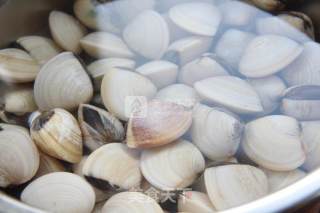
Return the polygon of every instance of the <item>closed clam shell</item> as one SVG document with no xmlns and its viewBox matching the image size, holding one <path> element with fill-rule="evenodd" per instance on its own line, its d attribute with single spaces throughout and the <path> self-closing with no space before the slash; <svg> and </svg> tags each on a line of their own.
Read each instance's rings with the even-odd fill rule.
<svg viewBox="0 0 320 213">
<path fill-rule="evenodd" d="M 130 117 L 127 129 L 127 139 L 126 137 L 127 145 L 131 148 L 149 148 L 161 146 L 173 142 L 182 136 L 190 128 L 192 120 L 192 111 L 184 107 L 184 106 L 173 103 L 160 101 L 155 100 L 148 103 L 146 106 L 147 113 L 143 110 L 139 111 L 135 113 Z"/>
<path fill-rule="evenodd" d="M 116 35 L 106 32 L 94 32 L 89 34 L 81 39 L 80 43 L 85 52 L 89 54 L 91 56 L 95 58 L 107 58 L 111 57 L 130 58 L 134 57 L 134 53 L 130 50 L 126 44 L 121 38 Z"/>
<path fill-rule="evenodd" d="M 216 58 L 209 54 L 204 54 L 198 58 L 188 63 L 182 67 L 179 73 L 178 82 L 186 84 L 192 87 L 195 82 L 211 77 L 219 76 L 228 75 L 228 71 L 222 66 Z"/>
<path fill-rule="evenodd" d="M 193 114 L 193 119 L 192 126 L 190 132 L 193 144 L 195 144 L 204 155 L 211 160 L 221 160 L 232 157 L 237 151 L 241 139 L 244 126 L 236 117 L 229 113 L 223 111 L 217 108 L 212 108 L 202 104 L 198 104 L 194 109 Z"/>
<path fill-rule="evenodd" d="M 211 213 L 216 212 L 216 210 L 212 204 L 207 194 L 201 192 L 193 191 L 189 191 L 179 196 L 178 203 L 178 211 L 181 212 L 190 212 L 207 213 Z"/>
<path fill-rule="evenodd" d="M 37 61 L 33 58 L 26 52 L 22 50 L 14 48 L 6 48 L 8 49 L 4 49 L 0 50 L 0 67 L 1 65 L 0 74 L 0 80 L 10 83 L 25 83 L 34 81 L 40 69 L 40 68 Z"/>
<path fill-rule="evenodd" d="M 214 36 L 217 31 L 221 21 L 221 15 L 218 9 L 213 5 L 208 3 L 200 2 L 193 2 L 189 3 L 179 4 L 173 7 L 169 11 L 169 16 L 174 23 L 178 26 L 185 30 L 197 35 L 208 36 Z"/>
<path fill-rule="evenodd" d="M 134 104 L 138 97 L 141 99 L 147 100 L 153 98 L 157 91 L 157 89 L 151 81 L 145 77 L 136 73 L 128 71 L 112 70 L 107 72 L 103 79 L 101 90 L 101 94 L 105 107 L 113 114 L 118 118 L 122 120 L 128 120 L 131 112 L 131 105 Z"/>
<path fill-rule="evenodd" d="M 62 172 L 66 171 L 66 169 L 64 165 L 58 160 L 45 154 L 40 152 L 40 161 L 39 168 L 36 173 L 35 178 L 38 178 L 47 174 L 57 172 Z"/>
<path fill-rule="evenodd" d="M 282 76 L 289 86 L 295 86 L 299 85 L 308 84 L 320 85 L 320 62 L 318 59 L 318 57 L 320 53 L 320 46 L 318 43 L 314 42 L 307 42 L 304 44 L 304 48 L 302 54 L 291 64 L 286 68 L 284 70 L 281 74 L 282 74 Z"/>
<path fill-rule="evenodd" d="M 199 94 L 205 102 L 216 104 L 227 108 L 232 111 L 236 113 L 245 114 L 252 114 L 259 113 L 263 112 L 263 108 L 259 97 L 255 90 L 245 81 L 239 78 L 231 76 L 218 76 L 199 81 L 195 83 L 194 87 Z"/>
<path fill-rule="evenodd" d="M 53 40 L 50 39 L 45 37 L 39 36 L 23 36 L 18 39 L 17 42 L 20 45 L 26 50 L 27 50 L 32 57 L 36 59 L 39 64 L 42 65 L 44 64 L 52 58 L 57 55 L 62 51 L 61 48 L 56 45 Z"/>
<path fill-rule="evenodd" d="M 136 69 L 136 72 L 140 73 L 141 75 L 145 76 L 151 80 L 155 85 L 158 89 L 159 89 L 172 84 L 176 82 L 177 77 L 178 73 L 178 66 L 175 64 L 168 61 L 160 60 L 156 60 L 158 61 L 152 61 L 141 66 Z"/>
<path fill-rule="evenodd" d="M 31 130 L 31 134 L 32 138 L 35 142 L 40 150 L 45 153 L 53 157 L 72 163 L 76 163 L 81 160 L 82 152 L 82 134 L 79 126 L 76 119 L 68 111 L 61 109 L 56 109 L 44 112 L 34 119 L 32 123 Z"/>
<path fill-rule="evenodd" d="M 205 168 L 205 162 L 203 157 L 201 153 L 193 144 L 188 141 L 182 140 L 178 140 L 177 142 L 153 149 L 146 150 L 142 151 L 140 167 L 143 175 L 150 183 L 159 189 L 169 191 L 184 188 L 190 186 L 198 176 Z"/>
<path fill-rule="evenodd" d="M 294 117 L 299 120 L 320 120 L 320 109 L 319 111 L 320 103 L 320 85 L 304 85 L 292 87 L 286 90 L 283 97 L 281 107 L 281 111 L 286 115 Z"/>
<path fill-rule="evenodd" d="M 73 54 L 69 52 L 65 52 L 60 54 L 52 59 L 42 67 L 36 79 L 34 86 L 34 92 L 35 100 L 38 106 L 42 110 L 48 110 L 59 107 L 69 110 L 76 108 L 80 104 L 89 102 L 93 94 L 93 88 L 92 84 L 88 75 L 80 63 Z"/>
<path fill-rule="evenodd" d="M 78 116 L 79 123 L 82 131 L 84 141 L 84 145 L 92 151 L 96 150 L 98 148 L 107 143 L 114 142 L 122 142 L 125 137 L 125 133 L 124 128 L 121 122 L 111 114 L 103 109 L 91 105 L 85 104 L 79 105 Z"/>
<path fill-rule="evenodd" d="M 256 78 L 268 76 L 276 73 L 280 71 L 286 67 L 296 59 L 300 55 L 303 50 L 302 46 L 296 42 L 288 38 L 282 36 L 274 35 L 261 35 L 263 36 L 258 36 L 251 41 L 244 52 L 242 57 L 240 61 L 239 68 L 240 73 L 247 77 Z"/>
<path fill-rule="evenodd" d="M 200 100 L 200 98 L 194 88 L 191 87 L 184 84 L 174 84 L 169 86 L 162 89 L 156 94 L 155 99 L 167 102 L 170 102 L 182 105 L 188 108 L 193 108 Z"/>
<path fill-rule="evenodd" d="M 105 181 L 105 188 L 109 185 L 114 188 L 118 188 L 128 190 L 131 188 L 139 186 L 141 182 L 142 178 L 139 166 L 139 162 L 140 155 L 139 151 L 133 149 L 129 149 L 126 145 L 119 143 L 111 143 L 101 147 L 90 154 L 83 167 L 83 174 L 88 177 L 100 180 Z"/>
<path fill-rule="evenodd" d="M 139 192 L 122 192 L 120 193 L 115 195 L 108 200 L 103 207 L 101 212 L 104 213 L 128 213 L 126 212 L 135 213 L 163 213 L 163 211 L 160 206 L 156 201 L 144 194 Z"/>
<path fill-rule="evenodd" d="M 293 170 L 301 166 L 307 157 L 300 138 L 300 133 L 299 124 L 297 120 L 291 117 L 280 115 L 271 115 L 249 122 L 245 128 L 242 146 L 245 153 L 249 158 L 260 166 L 275 171 L 288 171 Z"/>
<path fill-rule="evenodd" d="M 72 16 L 66 13 L 59 11 L 53 11 L 50 13 L 49 20 L 49 25 L 51 33 L 52 36 L 56 43 L 61 46 L 64 50 L 73 52 L 74 53 L 78 54 L 81 52 L 80 39 L 85 36 L 87 32 L 84 26 L 79 22 Z"/>
<path fill-rule="evenodd" d="M 229 29 L 224 33 L 218 41 L 214 51 L 216 55 L 225 61 L 231 66 L 235 69 L 238 69 L 238 66 L 244 52 L 246 48 L 254 37 L 254 34 L 247 32 L 235 29 Z"/>
<path fill-rule="evenodd" d="M 21 195 L 21 200 L 25 203 L 34 207 L 44 210 L 53 212 L 70 213 L 90 213 L 94 207 L 95 201 L 95 195 L 93 190 L 91 186 L 84 180 L 80 177 L 74 174 L 65 172 L 58 172 L 54 173 L 48 174 L 37 179 L 30 183 L 23 191 Z"/>
<path fill-rule="evenodd" d="M 204 175 L 204 182 L 206 190 L 212 203 L 216 209 L 220 211 L 245 204 L 260 198 L 268 194 L 268 180 L 266 176 L 263 171 L 259 169 L 252 166 L 246 165 L 227 165 L 225 166 L 221 166 L 210 168 L 205 170 Z"/>
<path fill-rule="evenodd" d="M 10 185 L 18 185 L 26 182 L 30 180 L 36 173 L 38 169 L 39 165 L 39 154 L 35 144 L 32 140 L 27 129 L 18 126 L 5 124 L 0 124 L 0 187 L 6 187 Z"/>
<path fill-rule="evenodd" d="M 169 28 L 164 18 L 160 14 L 155 11 L 151 10 L 146 10 L 140 14 L 128 24 L 125 28 L 123 32 L 123 38 L 130 48 L 142 56 L 149 59 L 160 59 L 168 48 L 170 40 Z"/>
</svg>

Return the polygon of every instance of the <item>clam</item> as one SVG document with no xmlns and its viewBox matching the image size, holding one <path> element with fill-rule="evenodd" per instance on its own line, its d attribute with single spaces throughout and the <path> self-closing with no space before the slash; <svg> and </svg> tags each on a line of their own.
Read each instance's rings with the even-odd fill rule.
<svg viewBox="0 0 320 213">
<path fill-rule="evenodd" d="M 36 59 L 39 64 L 42 65 L 44 64 L 52 58 L 57 55 L 63 51 L 50 39 L 45 37 L 39 36 L 24 36 L 19 38 L 16 42 L 26 50 L 27 50 L 32 57 Z"/>
<path fill-rule="evenodd" d="M 147 113 L 144 110 L 133 113 L 129 121 L 127 129 L 127 145 L 131 148 L 149 148 L 161 146 L 168 144 L 173 142 L 182 136 L 190 128 L 192 120 L 192 114 L 191 110 L 186 109 L 184 106 L 173 103 L 161 101 L 150 101 L 146 106 Z"/>
<path fill-rule="evenodd" d="M 139 213 L 163 213 L 163 211 L 160 206 L 156 201 L 144 194 L 139 192 L 124 192 L 117 194 L 112 197 L 107 201 L 103 207 L 101 212 L 104 213 L 118 213 L 122 212 Z"/>
<path fill-rule="evenodd" d="M 277 109 L 280 104 L 280 101 L 282 97 L 283 93 L 286 89 L 286 86 L 282 79 L 277 76 L 273 75 L 274 76 L 269 76 L 264 78 L 254 79 L 248 79 L 249 84 L 253 87 L 258 94 L 261 100 L 262 105 L 264 109 L 264 114 L 268 114 L 272 112 Z"/>
<path fill-rule="evenodd" d="M 209 54 L 203 54 L 203 55 L 196 59 L 188 63 L 182 67 L 179 73 L 178 82 L 186 84 L 192 87 L 195 82 L 211 77 L 219 76 L 228 75 L 228 71 L 224 68 L 214 56 Z"/>
<path fill-rule="evenodd" d="M 282 36 L 274 35 L 261 35 L 263 36 L 258 36 L 251 41 L 244 52 L 239 64 L 239 72 L 247 77 L 256 78 L 265 77 L 276 73 L 280 71 L 286 67 L 291 63 L 302 53 L 303 49 L 300 44 L 288 38 Z"/>
<path fill-rule="evenodd" d="M 252 166 L 246 165 L 227 165 L 225 166 L 221 166 L 210 168 L 205 170 L 204 175 L 204 184 L 207 192 L 212 203 L 217 210 L 220 211 L 245 204 L 260 198 L 268 194 L 268 180 L 266 176 L 263 171 L 259 169 Z"/>
<path fill-rule="evenodd" d="M 155 11 L 151 10 L 146 10 L 140 14 L 128 24 L 125 28 L 123 32 L 123 38 L 130 48 L 142 56 L 149 59 L 160 59 L 163 55 L 167 49 L 170 41 L 170 37 L 169 30 L 168 26 L 165 20 L 160 14 Z"/>
<path fill-rule="evenodd" d="M 184 37 L 190 36 L 190 33 L 177 26 L 170 18 L 168 13 L 167 13 L 162 14 L 162 15 L 166 22 L 168 26 L 170 37 L 170 41 L 173 42 L 176 40 L 180 39 Z"/>
<path fill-rule="evenodd" d="M 173 103 L 182 105 L 188 108 L 193 108 L 200 100 L 200 99 L 197 93 L 194 88 L 191 87 L 184 84 L 174 84 L 169 86 L 162 89 L 156 94 L 155 99 L 166 102 L 171 102 Z"/>
<path fill-rule="evenodd" d="M 189 32 L 197 35 L 206 36 L 214 36 L 217 31 L 221 21 L 221 15 L 218 9 L 213 5 L 208 3 L 200 2 L 191 2 L 189 3 L 179 4 L 173 7 L 169 11 L 169 16 L 174 23 L 181 28 Z"/>
<path fill-rule="evenodd" d="M 216 210 L 212 204 L 209 198 L 205 193 L 194 191 L 188 191 L 183 194 L 179 196 L 178 203 L 178 211 L 181 212 L 190 212 L 207 213 L 211 213 L 216 212 Z"/>
<path fill-rule="evenodd" d="M 0 80 L 10 83 L 20 83 L 33 82 L 36 77 L 38 73 L 40 68 L 36 60 L 33 58 L 26 52 L 22 50 L 14 48 L 7 48 L 9 49 L 4 49 L 0 50 Z"/>
<path fill-rule="evenodd" d="M 74 212 L 81 213 L 89 213 L 93 210 L 95 202 L 95 195 L 93 190 L 91 186 L 84 180 L 80 177 L 74 174 L 65 172 L 57 172 L 55 173 L 48 174 L 37 179 L 30 183 L 23 191 L 21 195 L 21 200 L 25 203 L 29 205 L 46 211 L 66 213 Z"/>
<path fill-rule="evenodd" d="M 318 57 L 320 53 L 320 46 L 318 43 L 314 42 L 306 42 L 304 45 L 304 49 L 301 55 L 281 73 L 283 78 L 287 82 L 289 86 L 293 86 L 307 84 L 311 84 L 320 85 L 320 62 L 318 59 Z"/>
<path fill-rule="evenodd" d="M 89 65 L 87 67 L 89 75 L 93 78 L 93 80 L 94 86 L 96 91 L 100 91 L 102 79 L 106 72 L 113 68 L 125 69 L 132 70 L 135 68 L 136 64 L 134 60 L 122 58 L 105 58 L 107 59 L 103 59 L 95 61 Z"/>
<path fill-rule="evenodd" d="M 268 179 L 269 191 L 270 193 L 278 191 L 298 181 L 306 176 L 306 173 L 303 171 L 299 169 L 294 170 L 286 172 L 279 172 L 263 169 L 264 173 L 266 174 Z"/>
<path fill-rule="evenodd" d="M 168 61 L 160 60 L 155 60 L 157 61 L 152 61 L 148 63 L 144 64 L 136 69 L 136 73 L 137 72 L 146 77 L 150 79 L 155 85 L 158 89 L 160 89 L 176 82 L 177 77 L 178 73 L 178 66 L 175 64 Z"/>
<path fill-rule="evenodd" d="M 231 76 L 219 76 L 210 78 L 200 81 L 196 82 L 194 86 L 195 89 L 203 99 L 206 102 L 216 104 L 216 105 L 225 107 L 234 112 L 242 114 L 254 114 L 263 112 L 263 108 L 259 97 L 255 90 L 245 81 L 239 78 Z"/>
<path fill-rule="evenodd" d="M 188 141 L 183 140 L 179 140 L 173 143 L 153 149 L 146 150 L 142 151 L 140 167 L 143 175 L 147 180 L 149 182 L 156 187 L 161 190 L 171 191 L 179 188 L 179 189 L 190 186 L 198 176 L 205 168 L 205 162 L 203 157 L 201 153 L 193 144 Z"/>
<path fill-rule="evenodd" d="M 89 102 L 93 94 L 93 88 L 92 84 L 88 75 L 80 63 L 73 54 L 69 52 L 64 53 L 60 54 L 52 59 L 42 67 L 36 79 L 34 87 L 34 92 L 35 100 L 38 106 L 42 110 L 48 110 L 59 107 L 69 110 L 75 109 L 80 104 Z"/>
<path fill-rule="evenodd" d="M 150 80 L 143 76 L 133 72 L 114 69 L 108 72 L 107 72 L 103 79 L 101 90 L 101 94 L 105 107 L 113 114 L 118 118 L 122 120 L 128 120 L 135 103 L 138 102 L 141 104 L 140 101 L 145 101 L 149 99 L 153 98 L 157 91 L 157 89 L 153 83 Z"/>
<path fill-rule="evenodd" d="M 111 114 L 104 110 L 100 108 L 91 105 L 83 104 L 79 106 L 78 114 L 78 118 L 81 130 L 83 135 L 84 145 L 89 148 L 89 150 L 93 151 L 107 143 L 114 142 L 122 142 L 125 137 L 125 133 L 124 128 L 121 122 Z"/>
<path fill-rule="evenodd" d="M 207 158 L 217 161 L 229 158 L 233 156 L 236 152 L 239 146 L 240 141 L 242 136 L 242 132 L 244 127 L 242 123 L 233 115 L 220 109 L 216 108 L 212 108 L 202 104 L 198 104 L 194 109 L 192 126 L 190 132 L 192 141 Z"/>
<path fill-rule="evenodd" d="M 0 124 L 0 187 L 6 187 L 10 185 L 18 185 L 26 182 L 30 180 L 36 173 L 38 169 L 39 165 L 39 154 L 35 144 L 32 140 L 27 129 L 18 126 L 5 124 Z"/>
<path fill-rule="evenodd" d="M 139 164 L 140 153 L 138 150 L 130 149 L 125 145 L 120 143 L 111 143 L 101 147 L 90 154 L 88 158 L 85 162 L 82 171 L 85 176 L 93 180 L 92 183 L 102 181 L 102 188 L 106 188 L 128 190 L 134 187 L 140 186 L 142 180 L 142 176 L 140 171 Z"/>
<path fill-rule="evenodd" d="M 50 13 L 49 20 L 49 25 L 51 33 L 52 36 L 56 43 L 64 49 L 64 50 L 73 52 L 74 53 L 79 54 L 81 51 L 80 40 L 84 37 L 87 32 L 84 26 L 79 22 L 72 16 L 66 13 L 59 11 L 53 11 Z"/>
<path fill-rule="evenodd" d="M 172 43 L 168 48 L 166 53 L 164 57 L 166 60 L 171 61 L 182 66 L 189 62 L 190 62 L 196 59 L 209 50 L 211 46 L 212 38 L 208 37 L 198 36 L 189 36 L 191 37 L 186 37 L 178 40 Z"/>
<path fill-rule="evenodd" d="M 281 109 L 284 114 L 294 117 L 299 120 L 320 120 L 320 109 L 319 111 L 320 103 L 320 85 L 304 85 L 292 87 L 286 90 L 283 97 L 282 102 Z"/>
<path fill-rule="evenodd" d="M 36 173 L 35 178 L 38 178 L 47 174 L 53 173 L 56 172 L 62 172 L 66 171 L 66 169 L 64 165 L 58 160 L 47 155 L 42 153 L 40 153 L 40 163 L 39 168 Z"/>
<path fill-rule="evenodd" d="M 238 69 L 238 66 L 242 56 L 246 48 L 254 37 L 254 34 L 247 32 L 235 29 L 229 29 L 224 33 L 218 41 L 214 51 L 216 55 L 222 59 L 235 69 Z"/>
<path fill-rule="evenodd" d="M 243 138 L 242 147 L 245 153 L 249 158 L 260 166 L 273 171 L 288 171 L 293 170 L 299 167 L 304 163 L 306 156 L 300 137 L 300 133 L 299 124 L 297 120 L 291 117 L 280 115 L 271 115 L 251 121 L 246 125 Z"/>
<path fill-rule="evenodd" d="M 80 40 L 80 43 L 85 52 L 91 56 L 95 58 L 107 58 L 111 57 L 128 58 L 132 58 L 134 57 L 134 53 L 130 50 L 126 44 L 121 38 L 116 35 L 106 32 L 93 32 L 84 37 Z"/>
<path fill-rule="evenodd" d="M 76 119 L 68 112 L 62 109 L 55 109 L 53 110 L 44 112 L 34 119 L 31 126 L 31 135 L 40 150 L 45 153 L 53 157 L 72 163 L 76 163 L 81 160 L 82 152 L 82 136 L 81 131 Z"/>
</svg>

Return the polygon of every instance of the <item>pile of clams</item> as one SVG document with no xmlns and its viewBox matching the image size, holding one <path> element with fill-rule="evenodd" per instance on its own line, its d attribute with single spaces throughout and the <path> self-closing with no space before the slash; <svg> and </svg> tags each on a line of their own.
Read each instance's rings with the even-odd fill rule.
<svg viewBox="0 0 320 213">
<path fill-rule="evenodd" d="M 294 11 L 280 12 L 292 1 L 265 0 L 239 1 L 225 0 L 139 0 L 98 1 L 94 0 L 74 0 L 74 14 L 53 10 L 47 20 L 51 36 L 27 35 L 16 40 L 13 45 L 0 51 L 0 85 L 1 89 L 0 126 L 0 188 L 9 194 L 14 188 L 22 202 L 42 210 L 62 213 L 119 212 L 148 213 L 177 212 L 204 213 L 221 211 L 245 204 L 282 189 L 301 179 L 320 166 L 320 45 L 314 41 L 314 31 L 311 19 L 303 13 Z M 274 12 L 274 16 L 258 8 Z"/>
</svg>

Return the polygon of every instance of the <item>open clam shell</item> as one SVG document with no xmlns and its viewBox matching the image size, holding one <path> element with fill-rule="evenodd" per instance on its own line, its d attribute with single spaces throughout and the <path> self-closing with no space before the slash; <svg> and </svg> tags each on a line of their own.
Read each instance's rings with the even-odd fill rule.
<svg viewBox="0 0 320 213">
<path fill-rule="evenodd" d="M 211 202 L 209 198 L 205 193 L 194 191 L 189 191 L 179 196 L 178 203 L 178 211 L 181 212 L 192 212 L 207 213 L 211 213 L 216 212 L 216 210 Z"/>
<path fill-rule="evenodd" d="M 65 172 L 66 170 L 65 166 L 60 161 L 45 154 L 40 152 L 40 163 L 39 168 L 36 173 L 35 178 L 38 178 L 47 174 L 53 173 L 56 172 Z"/>
</svg>

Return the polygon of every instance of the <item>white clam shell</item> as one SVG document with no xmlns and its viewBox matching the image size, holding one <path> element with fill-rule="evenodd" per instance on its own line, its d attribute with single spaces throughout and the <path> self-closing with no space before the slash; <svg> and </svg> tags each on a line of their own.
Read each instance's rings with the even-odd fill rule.
<svg viewBox="0 0 320 213">
<path fill-rule="evenodd" d="M 191 185 L 198 176 L 204 169 L 205 165 L 204 159 L 201 153 L 193 144 L 188 141 L 182 140 L 178 141 L 158 148 L 142 151 L 140 167 L 143 175 L 152 185 L 162 190 L 174 190 L 180 188 L 180 189 Z"/>
<path fill-rule="evenodd" d="M 45 154 L 40 152 L 40 160 L 39 169 L 38 169 L 36 174 L 34 177 L 34 178 L 38 178 L 47 174 L 53 173 L 56 172 L 65 172 L 66 170 L 65 166 L 58 160 Z"/>
<path fill-rule="evenodd" d="M 103 207 L 101 212 L 104 213 L 125 213 L 129 212 L 132 213 L 163 213 L 163 211 L 160 206 L 156 201 L 144 194 L 139 192 L 122 192 L 120 193 L 115 195 L 108 200 Z"/>
<path fill-rule="evenodd" d="M 80 63 L 71 52 L 66 52 L 60 54 L 52 59 L 42 67 L 36 79 L 34 86 L 34 92 L 35 100 L 38 106 L 42 110 L 48 110 L 59 107 L 69 110 L 76 108 L 80 104 L 89 102 L 93 95 L 93 88 L 92 84 L 88 75 Z"/>
<path fill-rule="evenodd" d="M 27 129 L 17 126 L 5 124 L 0 124 L 0 187 L 6 187 L 10 185 L 18 185 L 26 182 L 30 180 L 36 173 L 38 169 L 39 165 L 39 154 L 35 144 L 32 140 Z"/>
<path fill-rule="evenodd" d="M 244 135 L 242 146 L 245 153 L 249 158 L 262 167 L 276 171 L 288 171 L 293 170 L 299 167 L 304 163 L 306 156 L 300 137 L 300 133 L 299 124 L 296 119 L 287 116 L 279 115 L 271 115 L 250 122 L 246 125 Z"/>
<path fill-rule="evenodd" d="M 71 173 L 63 172 L 58 172 L 46 175 L 39 178 L 30 183 L 23 191 L 21 195 L 21 200 L 29 205 L 36 207 L 43 210 L 55 212 L 68 213 L 89 213 L 93 210 L 95 202 L 95 196 L 94 192 L 92 188 L 87 182 L 77 175 Z"/>
<path fill-rule="evenodd" d="M 207 213 L 211 213 L 216 212 L 216 211 L 209 198 L 205 193 L 194 191 L 189 191 L 184 194 L 180 195 L 178 201 L 178 211 L 181 212 L 190 212 Z"/>
<path fill-rule="evenodd" d="M 130 48 L 142 56 L 149 59 L 160 59 L 168 48 L 170 40 L 169 28 L 164 18 L 160 14 L 155 11 L 151 10 L 146 10 L 139 15 L 127 25 L 123 32 L 123 38 Z"/>
<path fill-rule="evenodd" d="M 155 85 L 158 89 L 160 89 L 176 82 L 177 77 L 178 73 L 178 66 L 175 64 L 168 61 L 160 60 L 156 61 L 152 61 L 141 66 L 136 69 L 136 73 L 137 72 L 146 77 L 150 79 Z"/>
<path fill-rule="evenodd" d="M 121 38 L 116 35 L 106 32 L 94 32 L 89 34 L 81 39 L 80 43 L 82 47 L 85 51 L 87 53 L 91 56 L 95 58 L 106 58 L 111 57 L 130 58 L 134 57 L 134 53 L 130 50 L 126 44 Z"/>
<path fill-rule="evenodd" d="M 215 208 L 220 211 L 245 204 L 267 195 L 268 191 L 268 181 L 266 176 L 263 171 L 259 169 L 252 166 L 246 165 L 228 165 L 224 166 L 220 166 L 211 168 L 205 170 L 204 177 L 204 183 L 210 199 Z"/>
<path fill-rule="evenodd" d="M 153 98 L 157 91 L 156 87 L 148 78 L 133 72 L 116 70 L 112 70 L 107 72 L 103 80 L 101 90 L 101 94 L 105 107 L 113 114 L 118 118 L 122 120 L 128 120 L 131 112 L 130 109 L 132 103 L 129 101 L 134 101 L 137 96 L 142 98 L 149 99 Z"/>
<path fill-rule="evenodd" d="M 202 104 L 198 104 L 194 109 L 193 116 L 193 121 L 190 132 L 192 141 L 207 158 L 218 161 L 232 157 L 236 152 L 239 146 L 242 135 L 243 125 L 238 119 L 231 115 L 216 108 L 211 108 Z"/>
<path fill-rule="evenodd" d="M 236 113 L 245 114 L 252 114 L 259 113 L 263 112 L 263 108 L 261 104 L 260 98 L 253 88 L 245 81 L 239 78 L 231 76 L 219 76 L 210 78 L 200 81 L 196 82 L 194 87 L 199 94 L 205 102 L 216 104 L 220 106 L 223 106 Z"/>
<path fill-rule="evenodd" d="M 169 11 L 169 16 L 174 23 L 183 29 L 197 35 L 208 36 L 214 36 L 217 31 L 221 21 L 221 15 L 218 9 L 213 5 L 208 3 L 200 2 L 192 2 L 190 3 L 179 4 L 173 7 Z"/>
<path fill-rule="evenodd" d="M 218 76 L 228 75 L 228 73 L 226 69 L 220 64 L 218 60 L 217 60 L 209 54 L 205 54 L 200 57 L 188 63 L 182 67 L 179 73 L 178 82 L 186 84 L 192 87 L 195 82 L 208 78 Z"/>
<path fill-rule="evenodd" d="M 286 67 L 296 59 L 300 55 L 303 50 L 302 46 L 296 42 L 288 38 L 276 35 L 265 35 L 261 36 L 258 36 L 251 41 L 244 52 L 239 65 L 239 70 L 244 76 L 249 77 L 256 78 L 268 76 L 276 73 L 280 71 Z"/>
</svg>

